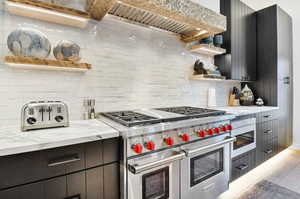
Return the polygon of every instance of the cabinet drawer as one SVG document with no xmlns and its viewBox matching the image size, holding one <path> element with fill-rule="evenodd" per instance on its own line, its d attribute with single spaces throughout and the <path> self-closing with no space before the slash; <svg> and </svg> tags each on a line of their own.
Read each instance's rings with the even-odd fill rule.
<svg viewBox="0 0 300 199">
<path fill-rule="evenodd" d="M 2 189 L 32 182 L 53 177 L 64 175 L 85 169 L 95 167 L 114 162 L 119 161 L 119 138 L 114 138 L 101 141 L 56 148 L 47 150 L 27 153 L 15 155 L 0 157 L 0 179 L 7 179 L 0 181 L 0 189 Z"/>
<path fill-rule="evenodd" d="M 3 199 L 68 199 L 75 199 L 86 198 L 85 184 L 85 171 L 76 173 L 43 181 L 13 188 L 2 191 L 0 191 L 0 198 Z"/>
<path fill-rule="evenodd" d="M 258 165 L 269 159 L 278 153 L 278 138 L 272 138 L 274 139 L 267 140 L 263 140 L 263 141 L 258 143 L 256 155 L 257 155 L 257 162 L 256 164 Z"/>
<path fill-rule="evenodd" d="M 273 111 L 262 112 L 262 113 L 257 114 L 257 123 L 259 123 L 269 121 L 276 119 L 277 119 L 277 110 L 273 110 Z"/>
<path fill-rule="evenodd" d="M 247 173 L 249 171 L 255 167 L 256 159 L 256 155 L 255 150 L 251 150 L 253 151 L 248 152 L 237 157 L 232 160 L 232 166 L 231 181 L 232 181 Z"/>
<path fill-rule="evenodd" d="M 279 121 L 277 120 L 272 120 L 270 121 L 264 122 L 260 124 L 257 132 L 259 134 L 261 134 L 262 135 L 257 137 L 259 138 L 262 138 L 264 140 L 270 140 L 274 138 L 278 138 L 278 133 Z"/>
<path fill-rule="evenodd" d="M 85 165 L 85 160 L 84 145 L 72 145 L 74 146 L 63 147 L 47 150 L 34 152 L 15 155 L 9 156 L 0 157 L 0 170 L 3 172 L 0 172 L 0 179 L 7 179 L 0 181 L 0 189 L 27 183 L 35 181 L 69 173 L 84 169 Z"/>
</svg>

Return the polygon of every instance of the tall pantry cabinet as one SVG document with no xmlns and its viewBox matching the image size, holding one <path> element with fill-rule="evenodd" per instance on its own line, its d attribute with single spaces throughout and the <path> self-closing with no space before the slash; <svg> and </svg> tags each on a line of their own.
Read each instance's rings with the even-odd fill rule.
<svg viewBox="0 0 300 199">
<path fill-rule="evenodd" d="M 279 106 L 280 110 L 278 111 L 279 127 L 279 132 L 278 136 L 279 142 L 279 149 L 284 149 L 292 144 L 293 106 L 293 83 L 292 79 L 293 69 L 293 49 L 292 18 L 284 11 L 276 5 L 275 5 L 256 12 L 257 32 L 257 81 L 251 85 L 253 88 L 256 95 L 263 98 L 265 102 L 265 105 L 272 106 Z"/>
</svg>

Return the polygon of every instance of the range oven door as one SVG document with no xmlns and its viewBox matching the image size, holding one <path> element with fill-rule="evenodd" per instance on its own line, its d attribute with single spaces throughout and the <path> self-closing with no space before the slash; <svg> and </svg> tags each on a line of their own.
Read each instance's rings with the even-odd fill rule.
<svg viewBox="0 0 300 199">
<path fill-rule="evenodd" d="M 236 128 L 235 129 L 231 131 L 231 136 L 236 138 L 236 141 L 233 143 L 232 148 L 232 158 L 252 150 L 256 148 L 256 121 L 255 117 L 254 119 L 250 118 L 252 119 L 238 120 L 240 121 L 234 121 L 233 124 Z"/>
<path fill-rule="evenodd" d="M 128 199 L 179 199 L 180 197 L 179 191 L 180 185 L 180 160 L 184 158 L 185 154 L 181 152 L 169 151 L 162 154 L 158 153 L 148 156 L 143 157 L 128 161 Z"/>
<path fill-rule="evenodd" d="M 182 176 L 181 189 L 181 199 L 197 198 L 201 197 L 201 199 L 213 199 L 217 198 L 220 194 L 228 190 L 230 173 L 230 161 L 231 143 L 236 139 L 229 137 L 222 137 L 222 140 L 214 140 L 214 142 L 209 141 L 209 140 L 204 143 L 200 140 L 199 144 L 196 143 L 184 149 L 186 153 L 187 157 L 181 161 L 181 172 Z"/>
</svg>

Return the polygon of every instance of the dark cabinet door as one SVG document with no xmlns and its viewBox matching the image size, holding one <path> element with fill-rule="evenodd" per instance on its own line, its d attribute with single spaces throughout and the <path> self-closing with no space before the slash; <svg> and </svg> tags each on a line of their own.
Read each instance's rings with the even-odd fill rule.
<svg viewBox="0 0 300 199">
<path fill-rule="evenodd" d="M 285 13 L 282 9 L 278 8 L 277 10 L 278 14 L 278 37 L 278 104 L 280 108 L 279 116 L 280 118 L 280 129 L 281 135 L 279 140 L 280 142 L 280 149 L 288 147 L 292 144 L 292 129 L 293 121 L 292 123 L 293 107 L 293 90 L 292 71 L 293 51 L 292 47 L 293 45 L 292 24 L 292 20 L 290 16 Z"/>
<path fill-rule="evenodd" d="M 0 191 L 0 198 L 3 199 L 44 199 L 44 193 L 43 184 L 41 183 L 36 183 L 32 184 L 19 187 L 6 190 L 2 191 Z"/>
<path fill-rule="evenodd" d="M 66 176 L 67 184 L 67 198 L 70 199 L 85 199 L 86 197 L 86 172 L 84 171 L 82 172 L 80 172 L 72 174 Z"/>
<path fill-rule="evenodd" d="M 220 0 L 221 13 L 227 17 L 227 31 L 223 34 L 225 43 L 223 47 L 227 49 L 227 54 L 221 55 L 215 57 L 215 64 L 220 67 L 221 73 L 231 79 L 247 81 L 256 81 L 256 18 L 255 11 L 239 0 Z"/>
<path fill-rule="evenodd" d="M 45 193 L 45 199 L 85 199 L 86 195 L 86 189 L 85 191 L 86 182 L 85 171 L 64 176 L 60 177 L 51 179 L 43 182 Z"/>
<path fill-rule="evenodd" d="M 87 195 L 86 199 L 103 199 L 104 197 L 104 190 L 103 185 L 104 187 L 103 178 L 103 167 L 96 167 L 98 168 L 91 169 L 86 171 L 86 195 Z M 117 172 L 116 170 L 115 172 Z"/>
<path fill-rule="evenodd" d="M 245 174 L 255 167 L 256 163 L 256 152 L 257 151 L 253 150 L 246 153 L 234 158 L 232 161 L 232 166 L 231 181 L 233 181 L 238 178 Z"/>
<path fill-rule="evenodd" d="M 66 177 L 64 176 L 62 177 L 60 177 L 48 180 L 43 182 L 44 186 L 45 194 L 45 199 L 63 199 L 67 197 L 67 188 L 66 190 L 67 184 Z"/>
<path fill-rule="evenodd" d="M 119 167 L 117 163 L 113 164 L 112 164 L 105 166 L 104 167 L 104 199 L 119 199 L 120 195 L 119 178 Z"/>
</svg>

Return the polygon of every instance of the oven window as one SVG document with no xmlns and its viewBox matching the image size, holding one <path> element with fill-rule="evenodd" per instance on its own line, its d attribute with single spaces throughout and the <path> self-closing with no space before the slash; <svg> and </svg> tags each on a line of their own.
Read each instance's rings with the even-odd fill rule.
<svg viewBox="0 0 300 199">
<path fill-rule="evenodd" d="M 236 138 L 236 140 L 233 145 L 233 149 L 235 150 L 250 144 L 254 143 L 255 139 L 255 133 L 254 131 L 250 131 L 250 132 L 245 133 L 235 136 Z"/>
<path fill-rule="evenodd" d="M 142 180 L 143 185 L 142 187 L 143 195 L 143 199 L 168 199 L 169 197 L 169 167 L 165 167 L 165 168 L 143 175 Z"/>
<path fill-rule="evenodd" d="M 198 156 L 195 157 L 190 160 L 191 171 L 190 176 L 191 174 L 191 187 L 192 187 L 216 175 L 222 172 L 223 172 L 223 148 Z"/>
</svg>

